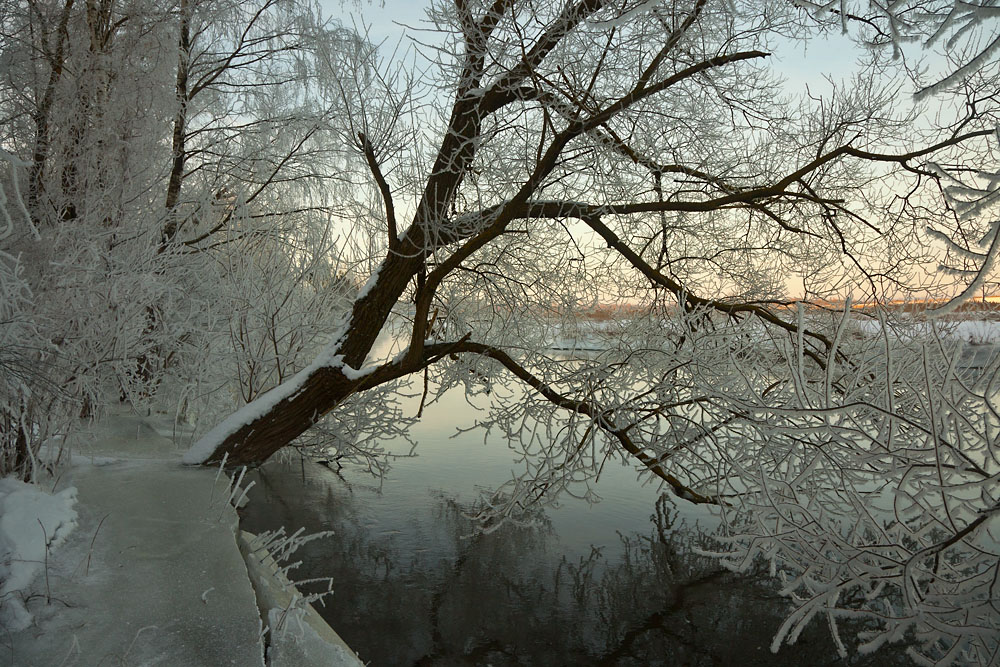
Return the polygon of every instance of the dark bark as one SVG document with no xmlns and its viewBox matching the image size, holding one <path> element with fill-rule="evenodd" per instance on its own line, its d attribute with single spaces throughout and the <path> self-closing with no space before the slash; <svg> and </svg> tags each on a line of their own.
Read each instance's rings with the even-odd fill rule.
<svg viewBox="0 0 1000 667">
<path fill-rule="evenodd" d="M 431 363 L 423 348 L 427 318 L 434 291 L 448 273 L 483 246 L 499 236 L 558 163 L 564 148 L 575 138 L 604 124 L 607 120 L 641 100 L 705 70 L 740 60 L 766 55 L 756 51 L 712 58 L 676 73 L 652 85 L 642 78 L 633 91 L 585 119 L 575 119 L 556 135 L 517 194 L 497 211 L 485 211 L 480 224 L 462 225 L 451 216 L 454 199 L 474 161 L 484 119 L 518 98 L 513 94 L 564 37 L 572 31 L 578 23 L 601 8 L 605 0 L 583 0 L 566 8 L 521 59 L 483 95 L 468 94 L 480 87 L 487 49 L 485 45 L 499 17 L 491 13 L 466 31 L 466 51 L 452 112 L 411 225 L 397 240 L 390 224 L 391 246 L 370 290 L 355 302 L 345 337 L 337 351 L 348 366 L 360 369 L 390 313 L 415 275 L 424 277 L 415 296 L 416 314 L 410 349 L 402 363 L 406 373 L 415 372 Z M 339 369 L 322 368 L 307 378 L 301 391 L 279 403 L 223 440 L 205 463 L 217 463 L 225 456 L 231 464 L 261 462 L 290 442 L 361 386 L 350 386 Z M 430 250 L 459 245 L 446 260 L 428 272 L 425 260 Z M 372 153 L 367 158 L 377 181 L 381 175 Z M 671 480 L 675 487 L 685 488 L 678 480 Z M 363 150 L 368 140 L 361 136 Z M 503 10 L 503 2 L 493 8 Z"/>
<path fill-rule="evenodd" d="M 188 85 L 190 58 L 190 21 L 188 0 L 180 0 L 180 19 L 178 43 L 178 62 L 175 89 L 178 106 L 173 125 L 172 138 L 172 159 L 165 201 L 167 219 L 161 234 L 161 251 L 165 249 L 175 238 L 180 226 L 176 209 L 179 200 L 186 162 L 186 124 L 188 107 L 190 100 Z"/>
<path fill-rule="evenodd" d="M 503 234 L 512 220 L 579 218 L 658 289 L 669 291 L 686 307 L 707 307 L 734 317 L 750 315 L 794 335 L 799 329 L 763 304 L 726 302 L 694 296 L 680 282 L 664 274 L 601 220 L 605 216 L 646 214 L 673 211 L 712 211 L 735 208 L 758 209 L 772 200 L 828 202 L 789 189 L 830 162 L 850 158 L 873 162 L 895 162 L 908 169 L 908 162 L 984 133 L 971 133 L 925 149 L 901 155 L 884 155 L 856 149 L 848 144 L 815 157 L 782 178 L 763 185 L 734 188 L 703 170 L 659 164 L 612 140 L 610 147 L 657 173 L 683 173 L 720 191 L 713 197 L 639 199 L 615 202 L 543 201 L 537 197 L 572 141 L 591 133 L 606 134 L 610 119 L 679 83 L 742 61 L 758 60 L 769 55 L 757 50 L 715 55 L 657 78 L 658 63 L 667 57 L 697 17 L 704 2 L 668 38 L 658 54 L 637 79 L 633 88 L 599 109 L 579 107 L 539 145 L 536 159 L 518 190 L 506 202 L 459 216 L 453 210 L 456 195 L 475 159 L 484 120 L 516 100 L 541 99 L 538 94 L 521 92 L 547 54 L 583 19 L 603 7 L 603 0 L 582 0 L 566 8 L 514 65 L 486 90 L 481 90 L 487 41 L 498 17 L 490 14 L 478 22 L 469 17 L 462 23 L 467 48 L 450 117 L 410 227 L 397 237 L 391 193 L 367 136 L 359 134 L 360 145 L 385 201 L 389 250 L 370 288 L 355 303 L 342 341 L 336 351 L 350 368 L 360 369 L 395 305 L 416 276 L 415 314 L 409 349 L 403 360 L 384 365 L 378 372 L 402 375 L 419 371 L 437 360 L 424 344 L 434 292 L 449 273 L 456 270 L 477 251 Z M 206 462 L 216 463 L 226 456 L 231 464 L 261 462 L 302 433 L 351 394 L 378 384 L 371 376 L 353 383 L 337 368 L 321 368 L 306 379 L 301 391 L 269 408 L 267 412 L 224 439 Z M 559 395 L 502 351 L 462 340 L 450 352 L 488 355 L 555 405 L 587 416 L 619 442 L 622 448 L 673 487 L 675 493 L 693 502 L 717 503 L 723 500 L 695 493 L 629 436 L 627 424 L 616 424 L 599 406 Z M 823 335 L 804 331 L 813 348 L 805 352 L 821 367 L 832 344 Z M 425 261 L 431 253 L 447 249 L 431 267 Z M 498 0 L 494 9 L 504 9 L 504 2 Z"/>
<path fill-rule="evenodd" d="M 349 367 L 360 368 L 391 312 L 415 275 L 429 276 L 416 296 L 418 325 L 414 328 L 412 349 L 397 372 L 413 373 L 430 363 L 422 349 L 424 327 L 431 295 L 450 263 L 428 274 L 425 262 L 430 250 L 464 242 L 451 259 L 458 262 L 499 234 L 511 217 L 501 213 L 486 230 L 466 229 L 452 224 L 450 213 L 456 195 L 475 158 L 484 119 L 512 100 L 507 91 L 518 86 L 576 25 L 604 5 L 604 0 L 585 0 L 567 7 L 516 65 L 484 97 L 468 93 L 480 87 L 485 64 L 486 43 L 507 5 L 501 0 L 482 19 L 469 25 L 465 35 L 467 47 L 450 119 L 410 227 L 391 246 L 370 290 L 353 305 L 346 336 L 337 351 Z M 322 368 L 306 379 L 302 390 L 224 439 L 205 463 L 216 463 L 228 454 L 227 462 L 260 462 L 290 442 L 361 386 L 351 386 L 337 369 Z M 519 194 L 518 200 L 526 200 L 570 138 L 585 130 L 578 124 L 562 136 L 561 148 L 553 150 Z"/>
<path fill-rule="evenodd" d="M 22 414 L 18 415 L 6 410 L 0 411 L 0 477 L 7 475 L 12 475 L 25 482 L 31 482 L 33 477 L 32 456 L 23 413 L 27 406 L 22 403 L 20 407 Z"/>
<path fill-rule="evenodd" d="M 56 89 L 64 71 L 66 46 L 68 39 L 68 23 L 74 0 L 66 0 L 61 13 L 55 37 L 56 41 L 54 50 L 49 43 L 44 45 L 42 50 L 49 62 L 49 76 L 43 94 L 36 107 L 34 116 L 35 134 L 34 147 L 29 175 L 28 208 L 36 224 L 40 221 L 39 209 L 44 191 L 44 181 L 51 140 L 50 133 L 51 112 Z"/>
<path fill-rule="evenodd" d="M 425 269 L 426 246 L 430 229 L 435 230 L 434 243 L 439 244 L 461 240 L 460 234 L 447 231 L 448 209 L 475 154 L 473 138 L 480 132 L 482 117 L 474 101 L 459 99 L 454 106 L 449 130 L 445 135 L 434 167 L 410 228 L 398 238 L 387 254 L 370 289 L 354 303 L 346 334 L 337 351 L 349 367 L 358 368 L 362 366 L 391 312 L 414 277 Z M 205 462 L 209 464 L 219 463 L 226 455 L 228 464 L 259 463 L 293 440 L 359 388 L 357 383 L 350 383 L 338 369 L 320 368 L 306 379 L 301 390 L 226 438 Z M 419 369 L 419 361 L 411 356 L 406 362 L 414 367 L 409 372 Z"/>
<path fill-rule="evenodd" d="M 226 455 L 227 465 L 249 465 L 265 460 L 282 446 L 298 437 L 310 427 L 327 411 L 349 396 L 355 384 L 347 379 L 339 369 L 322 368 L 311 375 L 303 385 L 302 390 L 292 397 L 280 402 L 263 417 L 245 425 L 226 440 L 223 447 L 218 448 L 206 463 L 217 464 Z"/>
</svg>

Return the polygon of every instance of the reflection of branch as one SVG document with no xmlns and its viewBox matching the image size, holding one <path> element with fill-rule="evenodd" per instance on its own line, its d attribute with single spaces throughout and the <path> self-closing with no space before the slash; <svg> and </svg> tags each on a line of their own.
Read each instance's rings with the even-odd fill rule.
<svg viewBox="0 0 1000 667">
<path fill-rule="evenodd" d="M 466 564 L 471 560 L 475 563 L 482 558 L 479 552 L 474 548 L 480 543 L 475 539 L 457 539 L 456 547 L 462 546 L 454 563 L 450 569 L 449 576 L 443 579 L 433 590 L 429 612 L 429 619 L 431 627 L 431 645 L 427 652 L 413 663 L 414 667 L 437 664 L 436 658 L 442 657 L 442 650 L 447 650 L 445 638 L 441 630 L 441 610 L 444 605 L 443 596 L 452 590 L 451 582 L 459 582 Z M 474 664 L 487 664 L 490 654 L 498 653 L 513 659 L 517 659 L 516 648 L 514 651 L 494 638 L 472 646 L 466 644 L 462 656 Z M 442 497 L 442 503 L 446 509 L 451 506 L 453 510 L 457 510 L 460 517 L 462 511 L 453 500 Z M 446 615 L 447 620 L 452 620 L 451 615 Z"/>
<path fill-rule="evenodd" d="M 731 573 L 724 570 L 716 570 L 697 579 L 679 584 L 673 589 L 674 597 L 670 605 L 649 615 L 626 631 L 618 645 L 599 659 L 594 663 L 600 665 L 617 665 L 619 660 L 626 657 L 635 657 L 632 652 L 632 648 L 636 641 L 645 633 L 659 629 L 665 631 L 665 626 L 671 615 L 683 610 L 687 605 L 686 594 L 691 590 L 713 586 L 721 578 Z M 689 648 L 698 650 L 698 645 L 690 642 Z"/>
<path fill-rule="evenodd" d="M 428 652 L 414 662 L 414 667 L 434 664 L 434 658 L 445 642 L 440 627 L 440 609 L 442 605 L 442 598 L 448 587 L 446 578 L 433 590 L 429 611 L 429 618 L 431 629 L 431 646 Z M 450 573 L 454 579 L 458 579 L 461 570 L 469 556 L 468 552 L 462 551 L 452 567 Z"/>
</svg>

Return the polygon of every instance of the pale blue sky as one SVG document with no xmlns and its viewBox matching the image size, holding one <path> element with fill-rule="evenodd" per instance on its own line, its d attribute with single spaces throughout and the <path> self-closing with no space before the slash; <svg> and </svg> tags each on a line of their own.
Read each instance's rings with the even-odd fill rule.
<svg viewBox="0 0 1000 667">
<path fill-rule="evenodd" d="M 860 51 L 848 37 L 835 33 L 820 39 L 814 39 L 807 45 L 789 43 L 787 47 L 776 50 L 774 66 L 788 79 L 789 92 L 803 92 L 806 83 L 826 89 L 823 75 L 830 75 L 836 80 L 846 76 L 853 70 Z M 356 24 L 360 29 L 363 24 L 369 28 L 371 41 L 380 42 L 384 40 L 390 50 L 407 32 L 405 25 L 419 29 L 424 18 L 424 10 L 429 3 L 425 0 L 360 0 L 356 2 L 337 0 L 321 0 L 325 13 L 342 21 L 347 25 Z M 429 39 L 426 33 L 417 37 L 424 40 Z"/>
<path fill-rule="evenodd" d="M 418 26 L 424 17 L 424 11 L 428 4 L 427 0 L 360 0 L 356 2 L 339 0 L 320 0 L 324 12 L 329 16 L 340 19 L 345 25 L 352 25 L 352 16 L 360 29 L 362 23 L 370 27 L 370 35 L 373 41 L 387 40 L 394 44 L 404 32 L 404 28 L 399 24 Z"/>
</svg>

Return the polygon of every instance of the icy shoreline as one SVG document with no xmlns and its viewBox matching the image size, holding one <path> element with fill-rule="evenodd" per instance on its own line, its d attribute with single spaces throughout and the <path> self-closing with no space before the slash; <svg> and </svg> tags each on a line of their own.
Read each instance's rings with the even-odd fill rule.
<svg viewBox="0 0 1000 667">
<path fill-rule="evenodd" d="M 26 600 L 26 626 L 0 645 L 0 663 L 27 665 L 86 665 L 113 662 L 183 665 L 362 665 L 355 655 L 288 582 L 278 580 L 266 554 L 252 554 L 240 538 L 239 519 L 229 500 L 233 484 L 214 470 L 181 466 L 180 449 L 146 420 L 132 415 L 117 415 L 71 443 L 73 458 L 51 482 L 57 493 L 76 496 L 76 529 L 58 546 L 52 539 L 32 582 L 19 581 L 18 600 Z M 34 522 L 27 509 L 6 510 L 0 521 Z M 265 634 L 268 619 L 283 621 L 280 632 Z"/>
</svg>

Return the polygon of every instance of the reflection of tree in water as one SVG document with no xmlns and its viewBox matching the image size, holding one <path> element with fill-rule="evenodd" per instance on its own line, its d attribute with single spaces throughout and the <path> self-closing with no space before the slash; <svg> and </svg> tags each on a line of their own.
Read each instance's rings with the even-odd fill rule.
<svg viewBox="0 0 1000 667">
<path fill-rule="evenodd" d="M 797 644 L 772 655 L 768 647 L 786 606 L 764 577 L 742 577 L 720 570 L 713 560 L 695 555 L 695 546 L 710 546 L 699 532 L 679 519 L 668 495 L 657 501 L 650 535 L 621 535 L 622 556 L 607 559 L 598 548 L 573 562 L 554 553 L 552 532 L 542 517 L 537 527 L 506 526 L 490 534 L 470 535 L 473 527 L 459 503 L 442 496 L 439 500 L 435 527 L 412 542 L 428 548 L 402 548 L 395 534 L 380 534 L 364 523 L 344 486 L 333 492 L 310 487 L 308 501 L 294 508 L 267 503 L 268 517 L 248 517 L 249 530 L 261 530 L 284 523 L 290 528 L 306 522 L 306 530 L 335 529 L 335 538 L 310 544 L 297 577 L 333 577 L 335 596 L 320 613 L 371 665 L 805 665 L 844 664 L 867 665 L 908 664 L 899 650 L 840 662 L 824 625 L 817 623 L 803 632 Z M 304 490 L 289 488 L 296 476 L 267 474 L 266 493 L 293 498 Z"/>
<path fill-rule="evenodd" d="M 773 583 L 759 573 L 754 576 L 739 576 L 720 569 L 713 559 L 696 555 L 696 548 L 711 548 L 709 538 L 678 519 L 670 496 L 664 495 L 657 501 L 652 535 L 620 536 L 625 550 L 620 561 L 608 566 L 590 592 L 592 608 L 600 617 L 604 632 L 604 652 L 593 663 L 604 665 L 821 665 L 830 664 L 877 665 L 910 664 L 900 651 L 888 651 L 847 661 L 839 660 L 825 627 L 818 623 L 804 631 L 796 645 L 782 648 L 778 655 L 770 654 L 769 643 L 786 610 L 786 601 L 775 593 Z"/>
</svg>

